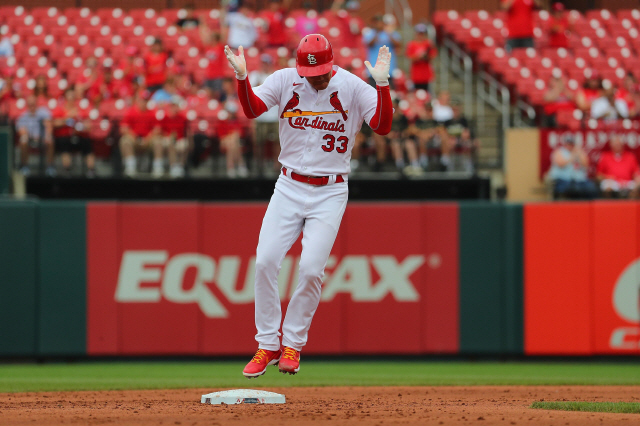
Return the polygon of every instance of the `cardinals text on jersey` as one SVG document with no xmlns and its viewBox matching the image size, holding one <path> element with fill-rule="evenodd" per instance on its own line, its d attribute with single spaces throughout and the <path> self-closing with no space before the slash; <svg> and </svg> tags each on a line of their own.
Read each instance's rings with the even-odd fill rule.
<svg viewBox="0 0 640 426">
<path fill-rule="evenodd" d="M 277 71 L 266 79 L 262 86 L 255 87 L 254 92 L 269 108 L 278 105 L 280 112 L 280 134 L 281 152 L 279 160 L 284 167 L 304 175 L 325 175 L 346 174 L 350 172 L 350 158 L 355 136 L 360 129 L 363 120 L 369 123 L 375 112 L 377 101 L 377 94 L 376 90 L 354 75 L 334 65 L 335 72 L 326 90 L 316 91 L 305 78 L 301 78 L 293 67 Z"/>
</svg>

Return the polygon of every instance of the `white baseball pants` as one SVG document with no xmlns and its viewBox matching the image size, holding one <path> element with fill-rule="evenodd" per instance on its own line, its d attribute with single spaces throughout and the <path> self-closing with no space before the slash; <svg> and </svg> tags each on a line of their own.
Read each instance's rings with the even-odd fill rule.
<svg viewBox="0 0 640 426">
<path fill-rule="evenodd" d="M 306 343 L 311 321 L 320 301 L 322 281 L 325 267 L 337 234 L 341 220 L 347 204 L 348 192 L 347 182 L 316 186 L 295 181 L 289 177 L 280 175 L 262 223 L 256 255 L 255 304 L 256 339 L 260 349 L 276 350 L 280 348 L 280 326 L 282 319 L 281 306 L 278 288 L 278 275 L 283 259 L 302 231 L 303 235 L 297 287 L 289 303 L 282 328 L 282 344 L 300 351 Z"/>
</svg>

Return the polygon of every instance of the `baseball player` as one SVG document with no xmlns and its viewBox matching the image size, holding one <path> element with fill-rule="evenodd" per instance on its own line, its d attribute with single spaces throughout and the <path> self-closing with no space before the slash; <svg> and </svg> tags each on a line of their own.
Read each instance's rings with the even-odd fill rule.
<svg viewBox="0 0 640 426">
<path fill-rule="evenodd" d="M 311 322 L 320 300 L 324 269 L 336 237 L 348 198 L 347 176 L 350 171 L 350 155 L 357 134 L 364 119 L 377 134 L 385 135 L 390 131 L 393 111 L 388 82 L 391 54 L 386 46 L 381 47 L 375 66 L 364 62 L 377 83 L 376 90 L 354 75 L 334 65 L 331 45 L 322 34 L 309 34 L 301 40 L 297 49 L 296 68 L 287 68 L 274 72 L 258 87 L 253 90 L 248 80 L 243 48 L 239 46 L 237 57 L 227 45 L 224 51 L 236 74 L 239 100 L 247 117 L 256 118 L 274 106 L 278 107 L 281 152 L 279 160 L 283 167 L 262 223 L 256 255 L 255 304 L 256 339 L 259 349 L 242 373 L 250 379 L 264 374 L 268 365 L 278 365 L 282 373 L 296 374 L 300 368 L 300 351 L 306 343 Z M 277 280 L 282 260 L 302 231 L 303 235 L 297 287 L 289 303 L 280 334 L 282 317 Z"/>
</svg>

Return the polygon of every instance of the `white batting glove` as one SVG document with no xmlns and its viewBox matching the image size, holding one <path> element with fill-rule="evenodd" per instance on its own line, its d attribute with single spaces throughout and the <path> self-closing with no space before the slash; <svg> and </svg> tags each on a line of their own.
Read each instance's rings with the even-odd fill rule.
<svg viewBox="0 0 640 426">
<path fill-rule="evenodd" d="M 225 49 L 225 54 L 231 66 L 234 70 L 236 74 L 237 79 L 244 80 L 247 76 L 246 63 L 244 55 L 243 47 L 239 45 L 238 51 L 238 55 L 236 56 L 228 45 L 226 45 L 224 51 Z"/>
<path fill-rule="evenodd" d="M 390 68 L 391 53 L 386 45 L 383 45 L 379 50 L 378 56 L 376 62 L 375 67 L 372 67 L 369 61 L 365 61 L 364 63 L 368 69 L 371 75 L 375 80 L 377 85 L 383 86 L 389 84 L 388 80 L 390 76 L 389 74 Z"/>
</svg>

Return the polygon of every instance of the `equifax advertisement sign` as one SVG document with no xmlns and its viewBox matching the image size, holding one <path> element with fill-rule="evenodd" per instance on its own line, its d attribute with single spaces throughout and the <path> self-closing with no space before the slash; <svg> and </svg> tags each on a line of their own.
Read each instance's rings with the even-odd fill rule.
<svg viewBox="0 0 640 426">
<path fill-rule="evenodd" d="M 208 283 L 215 285 L 226 301 L 236 304 L 254 303 L 255 271 L 255 257 L 250 258 L 244 278 L 238 275 L 242 261 L 241 256 L 222 256 L 217 263 L 213 257 L 198 253 L 181 253 L 170 258 L 167 251 L 128 250 L 123 253 L 115 296 L 116 301 L 122 303 L 156 303 L 164 299 L 177 304 L 197 304 L 204 316 L 208 318 L 229 318 L 229 312 L 209 287 Z M 424 255 L 412 255 L 399 262 L 394 256 L 346 256 L 339 260 L 334 256 L 329 256 L 328 267 L 333 269 L 333 273 L 325 276 L 324 286 L 321 301 L 330 303 L 339 293 L 348 294 L 353 301 L 380 302 L 390 295 L 395 301 L 418 302 L 420 297 L 410 277 L 424 262 Z M 285 300 L 291 297 L 295 287 L 287 291 L 293 260 L 292 255 L 284 258 L 280 278 L 281 299 Z M 193 269 L 193 280 L 187 278 L 188 269 Z M 375 273 L 379 278 L 375 281 L 371 278 Z M 192 283 L 188 288 L 184 288 L 187 282 Z"/>
<path fill-rule="evenodd" d="M 173 354 L 233 355 L 254 352 L 256 347 L 254 319 L 255 249 L 266 204 L 211 204 L 97 203 L 88 205 L 87 217 L 88 251 L 88 354 L 152 355 Z M 428 208 L 415 204 L 382 207 L 369 205 L 349 206 L 326 267 L 321 300 L 310 331 L 306 353 L 392 353 L 455 352 L 458 346 L 457 313 L 458 296 L 457 207 L 448 205 Z M 284 311 L 296 287 L 301 248 L 298 240 L 283 261 L 277 280 Z M 441 316 L 452 325 L 434 327 L 433 316 Z M 423 232 L 433 234 L 426 244 Z M 407 232 L 407 225 L 417 232 Z"/>
</svg>

